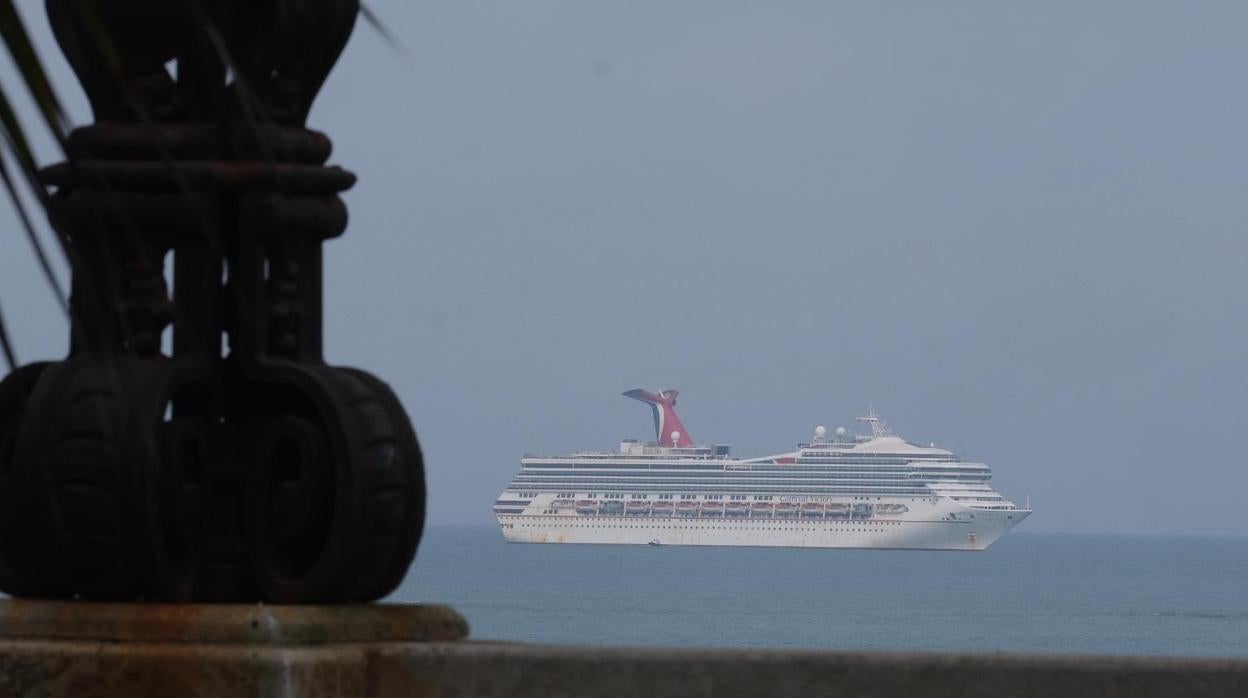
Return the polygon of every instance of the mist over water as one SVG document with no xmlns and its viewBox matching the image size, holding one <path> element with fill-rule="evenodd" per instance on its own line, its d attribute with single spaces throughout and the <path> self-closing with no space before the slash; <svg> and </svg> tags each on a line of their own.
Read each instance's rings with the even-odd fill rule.
<svg viewBox="0 0 1248 698">
<path fill-rule="evenodd" d="M 497 530 L 483 527 L 433 527 L 428 531 L 415 567 L 390 601 L 450 603 L 469 618 L 474 638 L 552 643 L 811 648 L 1248 656 L 1248 596 L 1243 591 L 1248 574 L 1248 539 L 1010 533 L 983 553 L 863 550 L 506 544 Z"/>
</svg>

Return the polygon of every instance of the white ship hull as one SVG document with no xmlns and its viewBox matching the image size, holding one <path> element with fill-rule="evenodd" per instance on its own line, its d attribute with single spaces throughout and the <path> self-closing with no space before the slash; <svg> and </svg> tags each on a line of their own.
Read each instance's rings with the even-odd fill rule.
<svg viewBox="0 0 1248 698">
<path fill-rule="evenodd" d="M 1019 507 L 991 487 L 992 471 L 986 464 L 963 460 L 948 449 L 913 444 L 893 434 L 873 410 L 861 420 L 871 425 L 871 435 L 851 435 L 841 427 L 831 437 L 825 427 L 816 427 L 813 442 L 798 444 L 795 451 L 756 458 L 732 458 L 727 445 L 695 445 L 674 412 L 678 391 L 650 392 L 636 388 L 623 394 L 652 406 L 657 440 L 644 445 L 633 439 L 621 441 L 619 452 L 584 451 L 565 456 L 524 456 L 520 471 L 495 500 L 493 510 L 506 541 L 521 543 L 555 543 L 748 546 L 954 550 L 984 550 L 1031 513 L 1029 506 Z"/>
<path fill-rule="evenodd" d="M 910 503 L 910 510 L 905 516 L 864 520 L 787 518 L 754 519 L 746 518 L 707 518 L 619 516 L 579 516 L 573 513 L 546 515 L 511 514 L 497 516 L 501 530 L 507 542 L 544 543 L 697 545 L 953 550 L 984 550 L 1031 512 L 1026 510 L 981 510 L 965 507 L 944 498 L 920 506 Z"/>
</svg>

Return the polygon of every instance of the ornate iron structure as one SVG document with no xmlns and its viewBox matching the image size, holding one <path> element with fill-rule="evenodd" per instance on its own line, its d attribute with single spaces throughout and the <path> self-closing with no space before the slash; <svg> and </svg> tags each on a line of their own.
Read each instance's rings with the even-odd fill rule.
<svg viewBox="0 0 1248 698">
<path fill-rule="evenodd" d="M 304 126 L 309 108 L 355 26 L 358 0 L 47 0 L 55 35 L 88 95 L 96 121 L 70 134 L 67 161 L 44 170 L 45 183 L 54 190 L 49 211 L 54 227 L 68 239 L 73 273 L 70 352 L 64 361 L 23 366 L 0 383 L 0 588 L 15 596 L 302 603 L 368 601 L 385 595 L 400 583 L 416 551 L 424 520 L 423 464 L 415 434 L 397 398 L 381 380 L 361 370 L 327 366 L 322 357 L 322 242 L 344 232 L 348 216 L 338 193 L 354 184 L 353 174 L 324 164 L 331 153 L 329 138 Z"/>
</svg>

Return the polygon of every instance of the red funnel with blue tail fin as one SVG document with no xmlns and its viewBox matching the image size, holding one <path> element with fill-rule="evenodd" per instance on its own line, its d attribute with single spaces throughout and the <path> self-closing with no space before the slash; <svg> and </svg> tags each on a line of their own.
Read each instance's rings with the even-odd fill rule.
<svg viewBox="0 0 1248 698">
<path fill-rule="evenodd" d="M 623 393 L 624 396 L 647 403 L 651 406 L 654 416 L 657 441 L 659 446 L 672 447 L 689 447 L 695 444 L 676 414 L 674 409 L 679 391 L 673 389 L 661 391 L 657 394 L 641 389 L 634 389 Z M 672 434 L 676 432 L 677 438 L 673 441 Z"/>
</svg>

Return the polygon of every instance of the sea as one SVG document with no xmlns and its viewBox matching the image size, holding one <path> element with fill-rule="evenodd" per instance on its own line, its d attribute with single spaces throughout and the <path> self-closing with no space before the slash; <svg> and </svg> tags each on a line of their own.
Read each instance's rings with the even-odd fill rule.
<svg viewBox="0 0 1248 698">
<path fill-rule="evenodd" d="M 474 639 L 566 644 L 1114 654 L 1248 657 L 1248 537 L 1181 537 L 1066 535 L 1011 532 L 984 552 L 966 552 L 600 545 L 507 544 L 493 527 L 429 527 L 409 576 L 387 601 L 449 603 L 467 617 Z"/>
</svg>

